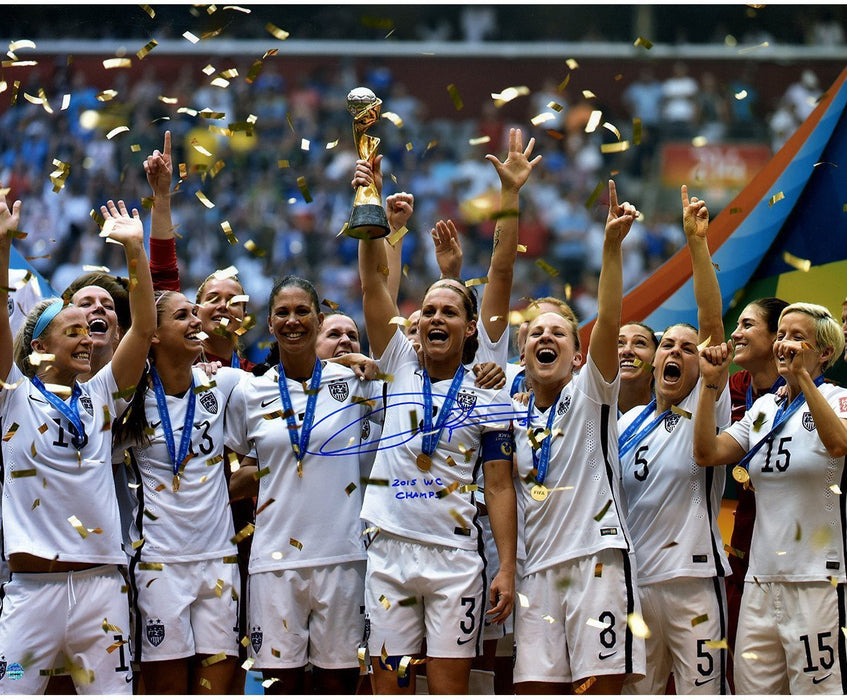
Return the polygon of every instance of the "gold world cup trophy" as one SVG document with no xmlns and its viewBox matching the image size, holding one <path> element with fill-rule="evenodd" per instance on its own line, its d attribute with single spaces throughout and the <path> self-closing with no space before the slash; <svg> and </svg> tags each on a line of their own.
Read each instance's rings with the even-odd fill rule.
<svg viewBox="0 0 847 700">
<path fill-rule="evenodd" d="M 386 237 L 390 231 L 386 213 L 382 204 L 381 196 L 374 183 L 357 188 L 352 210 L 345 233 L 353 238 L 370 240 Z M 367 87 L 357 87 L 347 94 L 347 110 L 353 117 L 353 132 L 359 159 L 373 162 L 381 139 L 366 134 L 367 130 L 380 119 L 382 101 Z"/>
</svg>

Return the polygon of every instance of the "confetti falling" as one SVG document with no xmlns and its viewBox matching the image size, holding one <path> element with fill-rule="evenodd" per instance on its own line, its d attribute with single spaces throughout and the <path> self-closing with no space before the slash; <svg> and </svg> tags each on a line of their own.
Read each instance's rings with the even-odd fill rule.
<svg viewBox="0 0 847 700">
<path fill-rule="evenodd" d="M 787 252 L 783 252 L 783 260 L 789 265 L 800 271 L 807 272 L 811 269 L 811 261 L 797 257 L 786 251 Z"/>
</svg>

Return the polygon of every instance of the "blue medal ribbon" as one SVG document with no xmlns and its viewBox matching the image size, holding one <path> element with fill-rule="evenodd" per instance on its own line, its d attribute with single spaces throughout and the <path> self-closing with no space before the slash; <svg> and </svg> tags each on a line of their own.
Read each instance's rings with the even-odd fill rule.
<svg viewBox="0 0 847 700">
<path fill-rule="evenodd" d="M 233 351 L 231 361 L 230 367 L 233 368 L 240 369 L 240 359 L 236 351 Z"/>
<path fill-rule="evenodd" d="M 753 387 L 752 376 L 751 378 L 751 382 L 747 389 L 746 398 L 746 410 L 748 410 L 752 407 L 753 401 Z M 785 384 L 785 379 L 780 375 L 767 393 L 775 394 L 778 388 Z"/>
<path fill-rule="evenodd" d="M 525 370 L 520 370 L 514 378 L 510 388 L 510 397 L 514 397 L 518 393 L 520 392 L 525 376 Z"/>
<path fill-rule="evenodd" d="M 71 442 L 78 451 L 87 443 L 85 429 L 79 413 L 78 402 L 82 392 L 79 384 L 75 382 L 72 390 L 69 404 L 64 403 L 56 394 L 48 390 L 40 378 L 36 376 L 31 380 L 33 384 L 50 404 L 69 421 L 73 435 Z"/>
<path fill-rule="evenodd" d="M 749 463 L 753 457 L 766 442 L 773 439 L 787 422 L 790 417 L 794 414 L 805 401 L 804 395 L 801 391 L 790 404 L 786 406 L 787 402 L 787 396 L 783 401 L 774 418 L 771 430 L 757 443 L 751 449 L 739 462 L 737 466 L 741 467 L 749 472 Z M 814 380 L 815 386 L 819 387 L 825 380 L 823 373 Z"/>
<path fill-rule="evenodd" d="M 651 421 L 646 428 L 635 434 L 650 414 L 656 410 L 657 403 L 655 397 L 642 411 L 620 436 L 618 441 L 619 447 L 619 458 L 621 458 L 645 437 L 661 422 L 671 413 L 670 409 L 667 409 Z"/>
<path fill-rule="evenodd" d="M 178 476 L 180 468 L 185 460 L 190 449 L 196 401 L 195 388 L 193 373 L 188 395 L 188 402 L 186 408 L 183 429 L 180 441 L 179 453 L 176 452 L 173 430 L 167 405 L 167 398 L 161 380 L 155 367 L 151 367 L 150 372 L 156 399 L 159 417 L 162 423 L 162 428 L 172 465 L 174 476 Z"/>
<path fill-rule="evenodd" d="M 549 465 L 550 455 L 552 440 L 552 427 L 555 417 L 556 410 L 561 396 L 561 391 L 553 403 L 549 408 L 549 414 L 547 419 L 546 428 L 548 435 L 544 438 L 539 451 L 531 443 L 533 462 L 534 467 L 536 471 L 535 482 L 541 486 L 545 481 Z M 532 431 L 532 419 L 535 397 L 533 393 L 529 400 L 527 416 L 527 430 Z"/>
<path fill-rule="evenodd" d="M 432 455 L 437 445 L 464 378 L 465 370 L 464 366 L 460 364 L 453 379 L 447 395 L 439 411 L 438 417 L 434 427 L 432 421 L 433 404 L 432 393 L 432 384 L 426 369 L 423 369 L 423 389 L 424 407 L 422 445 L 422 452 L 428 456 Z"/>
<path fill-rule="evenodd" d="M 288 426 L 289 436 L 293 451 L 298 463 L 298 476 L 302 476 L 302 461 L 307 451 L 314 419 L 322 372 L 321 360 L 316 358 L 307 398 L 307 403 L 302 425 L 302 431 L 298 429 L 290 395 L 287 388 L 285 373 L 281 361 L 278 366 L 278 384 L 280 396 L 285 412 L 285 418 Z"/>
</svg>

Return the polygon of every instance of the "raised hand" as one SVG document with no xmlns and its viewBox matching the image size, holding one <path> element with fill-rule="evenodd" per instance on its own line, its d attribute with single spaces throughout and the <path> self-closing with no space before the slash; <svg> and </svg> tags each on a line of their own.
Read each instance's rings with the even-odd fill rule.
<svg viewBox="0 0 847 700">
<path fill-rule="evenodd" d="M 692 196 L 689 201 L 687 186 L 682 184 L 681 191 L 681 196 L 683 211 L 683 227 L 685 235 L 689 238 L 694 236 L 705 238 L 709 223 L 709 214 L 705 201 Z"/>
<path fill-rule="evenodd" d="M 520 129 L 511 128 L 509 136 L 509 151 L 506 159 L 503 163 L 495 156 L 491 154 L 484 156 L 495 168 L 501 181 L 501 186 L 506 189 L 517 191 L 526 183 L 534 166 L 541 161 L 542 156 L 538 155 L 534 159 L 529 160 L 535 145 L 535 139 L 531 137 L 525 149 L 523 145 L 523 137 Z"/>
<path fill-rule="evenodd" d="M 356 167 L 351 185 L 355 189 L 375 183 L 377 191 L 382 194 L 383 177 L 381 171 L 382 155 L 377 155 L 372 162 L 368 160 L 360 159 L 356 161 Z"/>
<path fill-rule="evenodd" d="M 20 218 L 21 200 L 15 200 L 10 211 L 4 194 L 0 191 L 0 241 L 5 245 L 9 245 L 14 236 L 14 232 L 18 229 Z"/>
<path fill-rule="evenodd" d="M 616 241 L 619 243 L 624 239 L 629 232 L 633 223 L 641 213 L 635 207 L 628 202 L 619 204 L 617 195 L 615 182 L 609 179 L 609 210 L 605 227 L 605 234 L 607 239 Z"/>
<path fill-rule="evenodd" d="M 413 213 L 414 207 L 414 199 L 413 195 L 405 192 L 391 194 L 386 200 L 386 212 L 391 231 L 398 231 L 404 227 Z"/>
<path fill-rule="evenodd" d="M 173 167 L 171 153 L 171 131 L 165 131 L 163 148 L 161 152 L 157 149 L 146 158 L 143 165 L 147 179 L 155 197 L 165 197 L 169 196 L 173 173 Z"/>
<path fill-rule="evenodd" d="M 117 204 L 110 199 L 106 205 L 102 205 L 100 209 L 105 222 L 99 236 L 125 246 L 130 243 L 143 243 L 143 225 L 138 210 L 133 208 L 132 215 L 128 214 L 124 200 L 119 200 Z"/>
<path fill-rule="evenodd" d="M 701 350 L 699 362 L 700 366 L 702 382 L 704 385 L 715 384 L 719 385 L 721 377 L 728 370 L 733 358 L 733 344 L 731 340 L 724 343 L 707 347 Z"/>
<path fill-rule="evenodd" d="M 451 220 L 439 220 L 431 231 L 437 263 L 442 276 L 460 278 L 463 258 L 463 252 L 457 229 Z"/>
</svg>

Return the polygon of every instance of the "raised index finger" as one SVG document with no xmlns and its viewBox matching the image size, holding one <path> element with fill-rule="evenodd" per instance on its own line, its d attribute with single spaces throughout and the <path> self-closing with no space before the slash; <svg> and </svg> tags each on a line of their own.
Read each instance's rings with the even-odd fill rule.
<svg viewBox="0 0 847 700">
<path fill-rule="evenodd" d="M 614 180 L 609 179 L 609 202 L 610 208 L 618 208 L 618 201 L 616 191 L 616 186 Z"/>
<path fill-rule="evenodd" d="M 164 142 L 163 149 L 165 157 L 170 157 L 171 153 L 171 131 L 167 130 L 164 136 Z"/>
<path fill-rule="evenodd" d="M 687 185 L 681 185 L 681 198 L 683 207 L 686 208 L 689 206 L 689 199 L 688 194 Z"/>
</svg>

